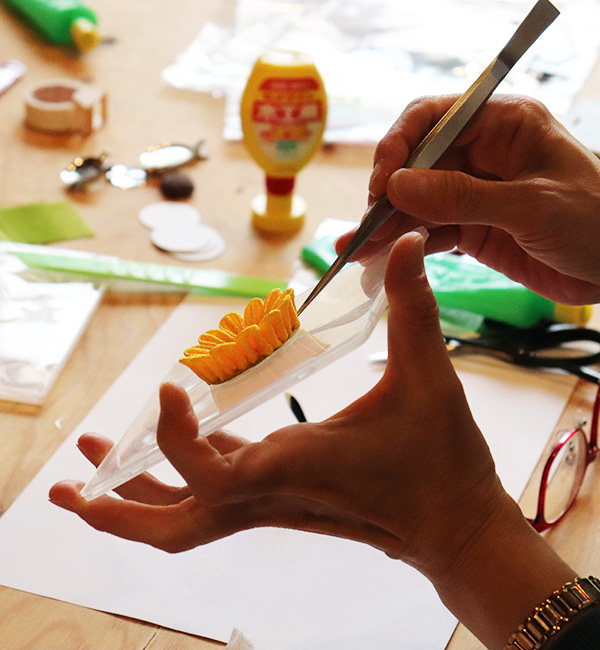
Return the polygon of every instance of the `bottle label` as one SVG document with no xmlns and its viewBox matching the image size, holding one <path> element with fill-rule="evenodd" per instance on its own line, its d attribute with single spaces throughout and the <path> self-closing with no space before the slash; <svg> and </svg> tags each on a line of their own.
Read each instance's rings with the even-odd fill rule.
<svg viewBox="0 0 600 650">
<path fill-rule="evenodd" d="M 326 109 L 323 97 L 323 89 L 315 78 L 285 78 L 275 77 L 265 79 L 259 86 L 260 97 L 253 103 L 252 114 L 252 121 L 257 141 L 264 153 L 271 158 L 282 162 L 295 160 L 308 155 L 321 136 Z"/>
</svg>

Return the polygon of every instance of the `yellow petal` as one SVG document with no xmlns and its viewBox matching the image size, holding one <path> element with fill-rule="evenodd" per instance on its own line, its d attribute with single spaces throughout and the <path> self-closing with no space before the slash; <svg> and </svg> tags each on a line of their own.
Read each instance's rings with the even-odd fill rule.
<svg viewBox="0 0 600 650">
<path fill-rule="evenodd" d="M 219 325 L 220 329 L 227 331 L 234 335 L 239 334 L 243 330 L 244 326 L 244 322 L 243 318 L 241 314 L 234 312 L 232 312 L 225 315 L 221 320 Z"/>
<path fill-rule="evenodd" d="M 282 291 L 278 288 L 271 291 L 265 299 L 264 304 L 264 308 L 265 314 L 272 310 L 275 304 L 279 298 L 282 294 Z"/>
<path fill-rule="evenodd" d="M 210 355 L 198 355 L 196 356 L 190 356 L 180 359 L 180 362 L 190 368 L 202 380 L 209 384 L 217 383 L 224 380 L 224 376 L 215 360 L 210 357 Z"/>
<path fill-rule="evenodd" d="M 264 308 L 263 301 L 259 298 L 253 298 L 247 305 L 244 312 L 244 325 L 247 326 L 260 323 L 261 320 L 264 314 Z"/>
<path fill-rule="evenodd" d="M 243 335 L 248 343 L 257 353 L 259 358 L 266 357 L 273 353 L 275 346 L 263 333 L 258 325 L 253 325 L 244 330 Z"/>
<path fill-rule="evenodd" d="M 268 313 L 263 319 L 260 324 L 261 333 L 262 331 L 269 341 L 273 343 L 274 347 L 278 347 L 289 338 L 291 332 L 287 329 L 283 318 L 279 309 Z"/>
<path fill-rule="evenodd" d="M 241 372 L 249 367 L 249 362 L 243 351 L 235 342 L 231 342 L 222 345 L 211 351 L 211 357 L 217 361 L 228 378 L 234 376 L 237 372 Z"/>
<path fill-rule="evenodd" d="M 284 300 L 289 296 L 293 297 L 293 289 L 290 288 L 281 293 L 275 301 L 271 309 L 272 310 L 278 309 Z"/>
<path fill-rule="evenodd" d="M 198 344 L 193 347 L 198 348 L 199 351 L 203 351 L 207 353 L 212 349 L 223 343 L 222 341 L 206 341 L 200 340 Z"/>
<path fill-rule="evenodd" d="M 256 334 L 261 335 L 258 325 L 253 325 L 246 328 L 239 333 L 236 340 L 237 343 L 244 352 L 250 364 L 255 364 L 262 356 L 266 356 L 262 352 L 261 346 L 256 341 Z"/>
<path fill-rule="evenodd" d="M 186 349 L 184 352 L 184 356 L 197 356 L 203 354 L 208 354 L 209 349 L 201 345 L 196 345 Z"/>
<path fill-rule="evenodd" d="M 205 342 L 214 342 L 218 344 L 225 342 L 230 342 L 235 340 L 235 337 L 231 333 L 218 329 L 211 329 L 206 332 L 199 337 L 199 343 L 201 344 Z"/>
<path fill-rule="evenodd" d="M 283 300 L 275 311 L 281 313 L 283 319 L 289 336 L 297 327 L 295 324 L 298 319 L 295 314 L 295 310 L 292 303 L 292 299 L 288 294 Z"/>
<path fill-rule="evenodd" d="M 292 332 L 296 331 L 300 326 L 300 321 L 297 314 L 297 310 L 292 296 L 289 301 L 285 300 L 280 309 L 281 309 L 282 313 L 287 312 L 287 316 L 291 325 Z"/>
</svg>

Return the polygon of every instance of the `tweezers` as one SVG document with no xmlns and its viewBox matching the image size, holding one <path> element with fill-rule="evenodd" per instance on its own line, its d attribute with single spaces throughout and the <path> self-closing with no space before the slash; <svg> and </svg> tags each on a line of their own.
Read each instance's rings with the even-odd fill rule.
<svg viewBox="0 0 600 650">
<path fill-rule="evenodd" d="M 453 105 L 425 137 L 411 155 L 406 163 L 405 168 L 415 168 L 430 169 L 463 130 L 476 112 L 487 100 L 516 63 L 560 13 L 548 0 L 538 0 L 503 49 L 470 87 Z M 365 213 L 361 225 L 330 267 L 305 300 L 298 310 L 299 314 L 307 307 L 341 269 L 388 219 L 394 214 L 395 209 L 385 194 Z"/>
</svg>

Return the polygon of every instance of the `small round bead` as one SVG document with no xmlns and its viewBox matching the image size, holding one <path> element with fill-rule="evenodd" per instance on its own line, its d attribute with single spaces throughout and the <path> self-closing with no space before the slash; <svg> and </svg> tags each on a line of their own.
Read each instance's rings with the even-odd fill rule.
<svg viewBox="0 0 600 650">
<path fill-rule="evenodd" d="M 161 180 L 160 190 L 164 197 L 171 199 L 187 198 L 191 196 L 194 190 L 194 185 L 190 178 L 180 173 L 172 172 L 164 175 Z"/>
</svg>

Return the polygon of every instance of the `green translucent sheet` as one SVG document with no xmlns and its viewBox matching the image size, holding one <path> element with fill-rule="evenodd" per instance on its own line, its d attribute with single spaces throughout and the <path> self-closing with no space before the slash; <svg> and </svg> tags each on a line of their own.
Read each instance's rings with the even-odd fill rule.
<svg viewBox="0 0 600 650">
<path fill-rule="evenodd" d="M 109 289 L 112 281 L 131 281 L 172 287 L 195 293 L 210 295 L 225 295 L 247 297 L 265 297 L 273 288 L 284 288 L 286 283 L 279 280 L 240 275 L 223 271 L 125 260 L 112 256 L 40 246 L 30 246 L 22 244 L 4 244 L 5 250 L 15 255 L 30 267 L 75 274 L 80 276 L 96 278 L 108 281 Z"/>
</svg>

